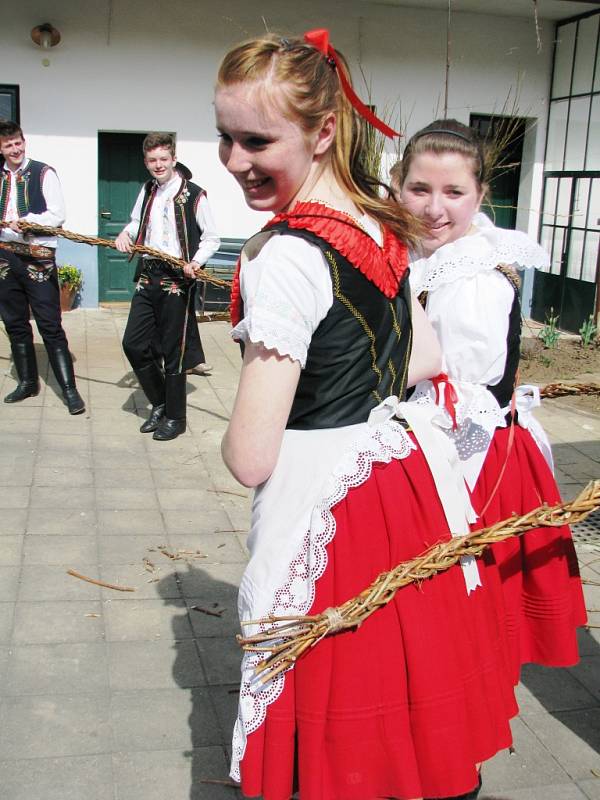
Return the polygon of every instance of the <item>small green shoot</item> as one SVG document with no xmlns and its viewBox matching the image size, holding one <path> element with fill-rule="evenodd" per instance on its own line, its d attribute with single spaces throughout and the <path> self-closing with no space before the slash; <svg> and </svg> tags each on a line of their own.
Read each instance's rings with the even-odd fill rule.
<svg viewBox="0 0 600 800">
<path fill-rule="evenodd" d="M 546 315 L 545 323 L 538 335 L 542 342 L 545 349 L 555 349 L 561 334 L 557 326 L 559 317 L 558 314 L 554 315 L 554 309 L 550 308 L 550 313 Z"/>
<path fill-rule="evenodd" d="M 594 315 L 590 314 L 587 320 L 583 322 L 579 332 L 581 339 L 581 346 L 586 349 L 596 338 L 598 332 L 598 328 L 594 321 Z"/>
</svg>

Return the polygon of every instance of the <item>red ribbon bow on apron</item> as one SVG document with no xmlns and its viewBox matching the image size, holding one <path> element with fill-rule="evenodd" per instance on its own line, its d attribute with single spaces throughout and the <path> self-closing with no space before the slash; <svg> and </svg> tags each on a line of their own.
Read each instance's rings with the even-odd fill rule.
<svg viewBox="0 0 600 800">
<path fill-rule="evenodd" d="M 456 416 L 456 405 L 458 398 L 455 388 L 446 373 L 439 373 L 437 376 L 431 379 L 435 392 L 435 401 L 439 406 L 440 398 L 440 385 L 445 383 L 444 398 L 444 407 L 452 419 L 452 429 L 456 430 L 458 426 Z"/>
</svg>

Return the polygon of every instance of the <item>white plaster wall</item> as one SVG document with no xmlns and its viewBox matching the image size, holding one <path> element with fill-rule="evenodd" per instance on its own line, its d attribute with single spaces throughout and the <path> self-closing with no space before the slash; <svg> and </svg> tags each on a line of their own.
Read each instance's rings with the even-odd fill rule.
<svg viewBox="0 0 600 800">
<path fill-rule="evenodd" d="M 218 161 L 212 104 L 213 81 L 220 58 L 230 44 L 269 28 L 285 32 L 301 32 L 312 27 L 330 27 L 334 44 L 344 51 L 355 71 L 359 61 L 372 88 L 371 100 L 381 109 L 397 102 L 408 135 L 442 113 L 446 51 L 446 12 L 386 6 L 352 0 L 335 0 L 327 5 L 310 0 L 300 4 L 271 0 L 255 3 L 227 0 L 215 4 L 199 0 L 111 0 L 26 0 L 4 15 L 0 35 L 0 73 L 2 82 L 21 85 L 21 118 L 32 156 L 55 165 L 61 178 L 68 206 L 67 228 L 86 233 L 97 232 L 97 131 L 176 130 L 180 157 L 192 170 L 197 181 L 207 188 L 221 235 L 246 237 L 260 225 L 262 216 L 248 210 L 234 182 Z M 544 48 L 538 54 L 533 20 L 458 13 L 453 16 L 449 114 L 467 123 L 470 112 L 499 113 L 507 96 L 519 87 L 518 114 L 539 120 L 528 148 L 522 183 L 522 198 L 526 208 L 538 209 L 552 49 L 552 25 L 545 23 L 542 29 Z M 62 43 L 47 54 L 51 65 L 42 67 L 43 52 L 29 40 L 30 28 L 48 20 L 62 32 Z M 519 223 L 535 235 L 538 223 L 529 211 L 519 216 Z M 364 95 L 364 86 L 359 76 L 356 85 Z"/>
</svg>

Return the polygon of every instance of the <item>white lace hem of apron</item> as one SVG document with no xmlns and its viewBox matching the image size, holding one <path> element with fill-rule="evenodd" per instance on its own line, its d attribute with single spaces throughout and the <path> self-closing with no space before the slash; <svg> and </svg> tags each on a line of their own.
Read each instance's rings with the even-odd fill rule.
<svg viewBox="0 0 600 800">
<path fill-rule="evenodd" d="M 313 602 L 316 582 L 323 574 L 327 565 L 326 547 L 335 536 L 336 524 L 331 509 L 345 498 L 349 489 L 363 484 L 369 477 L 374 463 L 389 463 L 393 459 L 405 459 L 416 447 L 401 424 L 392 419 L 372 427 L 366 428 L 345 452 L 324 487 L 322 498 L 313 507 L 309 527 L 294 558 L 289 565 L 287 581 L 276 594 L 270 613 L 277 616 L 307 614 Z M 234 729 L 232 747 L 231 778 L 240 782 L 240 763 L 244 756 L 248 735 L 259 728 L 264 723 L 268 706 L 279 697 L 284 687 L 286 673 L 281 673 L 262 686 L 255 676 L 255 668 L 266 656 L 255 653 L 245 653 L 243 657 L 238 714 Z"/>
</svg>

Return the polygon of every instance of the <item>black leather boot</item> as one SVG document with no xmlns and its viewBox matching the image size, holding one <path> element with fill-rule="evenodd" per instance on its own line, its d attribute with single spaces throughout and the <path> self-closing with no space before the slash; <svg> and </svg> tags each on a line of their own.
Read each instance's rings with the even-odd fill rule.
<svg viewBox="0 0 600 800">
<path fill-rule="evenodd" d="M 186 431 L 186 373 L 165 374 L 165 414 L 153 435 L 153 439 L 164 441 L 173 439 Z"/>
<path fill-rule="evenodd" d="M 45 343 L 49 361 L 58 383 L 62 391 L 63 398 L 67 406 L 69 413 L 73 415 L 85 412 L 85 405 L 83 400 L 77 390 L 74 373 L 72 358 L 67 345 L 51 345 Z"/>
<path fill-rule="evenodd" d="M 154 361 L 149 365 L 139 369 L 135 369 L 134 372 L 142 389 L 152 406 L 151 413 L 145 422 L 141 425 L 140 430 L 143 433 L 153 432 L 157 429 L 160 421 L 164 415 L 165 407 L 165 378 L 162 371 Z"/>
<path fill-rule="evenodd" d="M 39 378 L 36 357 L 33 342 L 20 342 L 11 344 L 13 360 L 17 374 L 19 379 L 19 383 L 15 389 L 3 399 L 5 403 L 15 403 L 38 394 L 40 390 Z"/>
</svg>

